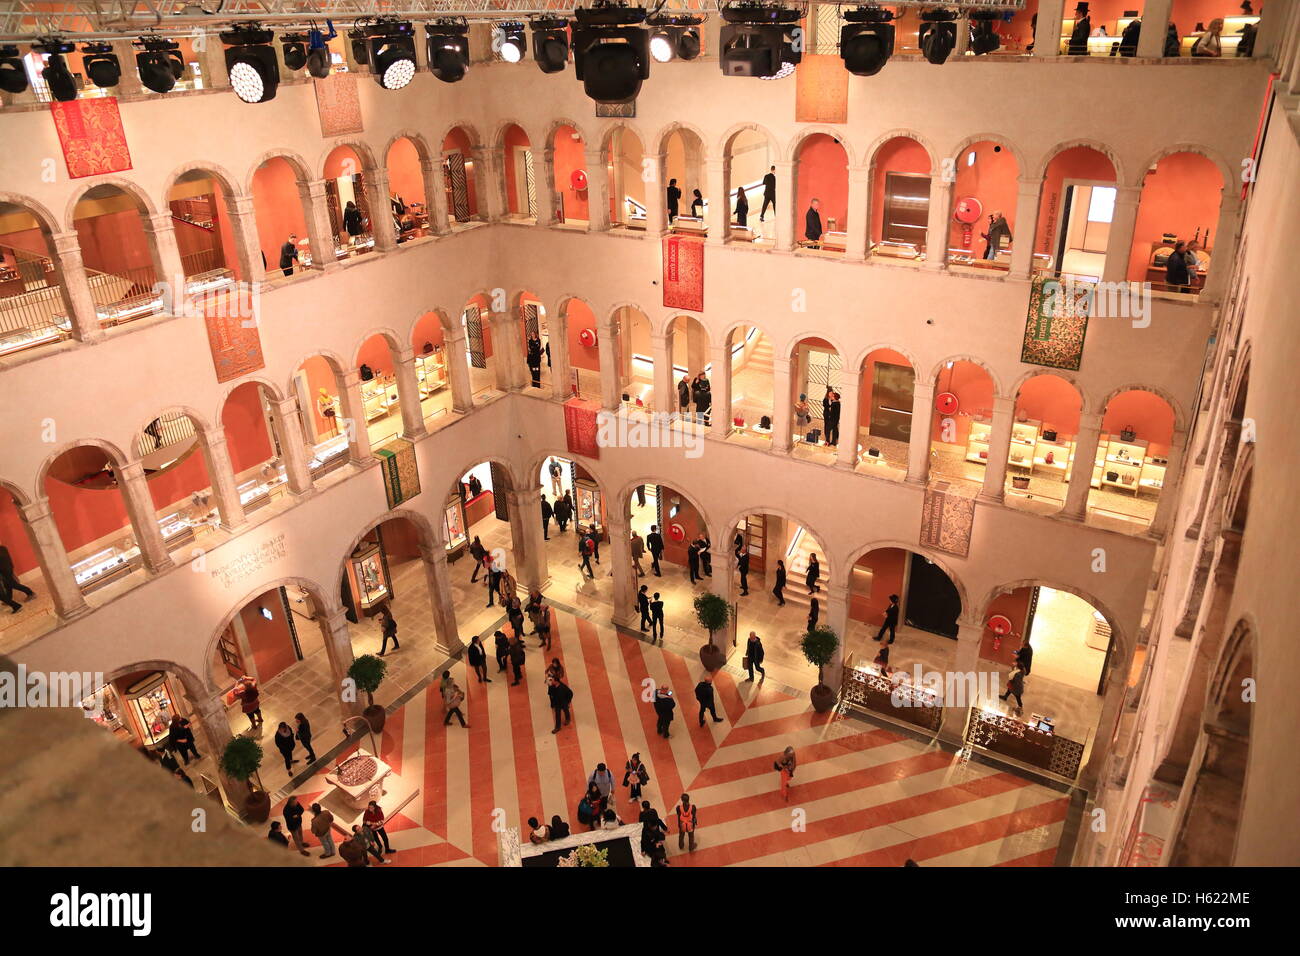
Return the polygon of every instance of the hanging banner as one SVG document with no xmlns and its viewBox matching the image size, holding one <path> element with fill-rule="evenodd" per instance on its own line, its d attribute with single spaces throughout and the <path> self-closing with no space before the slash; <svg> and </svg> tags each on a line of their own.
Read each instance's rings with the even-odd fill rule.
<svg viewBox="0 0 1300 956">
<path fill-rule="evenodd" d="M 314 80 L 321 135 L 326 138 L 339 135 L 363 132 L 363 124 L 356 77 L 348 74 L 333 74 L 328 78 Z"/>
<path fill-rule="evenodd" d="M 189 300 L 190 308 L 197 306 L 204 319 L 218 383 L 226 382 L 263 368 L 264 364 L 253 294 L 240 282 L 234 288 L 210 291 Z"/>
<path fill-rule="evenodd" d="M 1095 284 L 1073 279 L 1060 279 L 1050 276 L 1035 276 L 1032 280 L 1021 359 L 1023 363 L 1075 371 L 1080 369 L 1090 310 Z"/>
<path fill-rule="evenodd" d="M 599 402 L 574 397 L 564 403 L 566 446 L 569 452 L 594 459 L 600 458 L 597 439 L 597 414 L 602 409 Z"/>
<path fill-rule="evenodd" d="M 795 122 L 847 124 L 847 99 L 848 73 L 840 56 L 827 54 L 811 54 L 805 53 L 796 69 Z"/>
<path fill-rule="evenodd" d="M 130 170 L 132 164 L 116 98 L 109 96 L 100 98 L 51 103 L 51 113 L 61 145 L 68 174 L 71 179 Z"/>
<path fill-rule="evenodd" d="M 704 243 L 702 239 L 670 236 L 663 239 L 663 303 L 665 307 L 703 312 L 703 299 Z"/>
<path fill-rule="evenodd" d="M 414 444 L 406 439 L 396 438 L 374 450 L 373 455 L 380 461 L 388 507 L 391 509 L 419 494 L 421 490 Z"/>
<path fill-rule="evenodd" d="M 919 541 L 921 545 L 963 557 L 967 556 L 971 541 L 975 501 L 973 495 L 962 495 L 956 486 L 946 482 L 938 481 L 927 488 L 924 496 Z"/>
</svg>

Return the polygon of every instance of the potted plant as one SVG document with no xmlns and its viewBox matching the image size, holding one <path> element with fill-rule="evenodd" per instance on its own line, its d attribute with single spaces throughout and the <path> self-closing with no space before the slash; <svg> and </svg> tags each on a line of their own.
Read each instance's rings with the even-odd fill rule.
<svg viewBox="0 0 1300 956">
<path fill-rule="evenodd" d="M 810 695 L 814 709 L 818 713 L 825 713 L 834 706 L 838 698 L 838 690 L 825 684 L 823 680 L 823 668 L 831 662 L 839 645 L 839 638 L 832 629 L 825 627 L 815 627 L 805 633 L 801 641 L 801 649 L 807 661 L 818 668 L 818 683 L 812 690 Z"/>
<path fill-rule="evenodd" d="M 698 595 L 693 602 L 697 622 L 709 632 L 709 642 L 701 648 L 699 654 L 702 665 L 710 672 L 716 671 L 722 667 L 726 658 L 725 651 L 714 642 L 714 633 L 725 627 L 730 617 L 731 609 L 728 603 L 720 596 L 711 592 L 705 592 Z"/>
<path fill-rule="evenodd" d="M 387 667 L 387 662 L 377 656 L 368 654 L 355 658 L 348 670 L 348 676 L 353 682 L 356 688 L 366 693 L 368 704 L 362 712 L 362 716 L 369 724 L 375 734 L 381 733 L 385 724 L 386 712 L 382 706 L 376 704 L 373 696 L 383 681 Z"/>
<path fill-rule="evenodd" d="M 244 803 L 244 817 L 252 823 L 263 823 L 268 819 L 271 807 L 270 795 L 261 787 L 258 773 L 263 757 L 263 751 L 259 743 L 251 738 L 243 736 L 235 736 L 227 743 L 219 762 L 220 768 L 225 775 L 244 784 L 248 789 Z"/>
</svg>

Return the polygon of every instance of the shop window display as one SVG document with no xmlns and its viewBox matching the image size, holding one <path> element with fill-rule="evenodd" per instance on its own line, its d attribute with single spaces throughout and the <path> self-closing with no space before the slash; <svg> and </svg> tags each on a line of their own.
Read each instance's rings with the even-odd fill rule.
<svg viewBox="0 0 1300 956">
<path fill-rule="evenodd" d="M 146 749 L 160 749 L 165 746 L 169 736 L 169 724 L 175 711 L 172 694 L 165 675 L 159 672 L 148 676 L 125 690 L 124 695 L 130 717 L 135 726 L 140 741 Z"/>
<path fill-rule="evenodd" d="M 363 542 L 353 554 L 348 562 L 348 582 L 361 612 L 368 616 L 376 612 L 378 607 L 391 599 L 391 590 L 381 542 Z"/>
</svg>

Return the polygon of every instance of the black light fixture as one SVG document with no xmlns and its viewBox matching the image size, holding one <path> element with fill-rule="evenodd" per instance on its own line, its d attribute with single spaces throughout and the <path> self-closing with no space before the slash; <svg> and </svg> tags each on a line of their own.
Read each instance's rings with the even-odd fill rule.
<svg viewBox="0 0 1300 956">
<path fill-rule="evenodd" d="M 12 94 L 19 94 L 25 92 L 28 86 L 28 80 L 22 57 L 17 46 L 11 45 L 0 46 L 0 90 Z"/>
<path fill-rule="evenodd" d="M 498 53 L 505 62 L 512 63 L 517 63 L 522 60 L 526 51 L 526 45 L 525 32 L 523 23 L 515 21 L 504 21 L 494 25 L 492 42 L 494 51 Z"/>
<path fill-rule="evenodd" d="M 426 24 L 426 46 L 429 68 L 435 77 L 443 82 L 454 83 L 463 79 L 470 65 L 468 33 L 468 25 L 463 17 L 446 17 Z"/>
<path fill-rule="evenodd" d="M 583 82 L 585 94 L 595 102 L 611 104 L 633 102 L 650 73 L 649 36 L 643 26 L 646 16 L 645 8 L 618 6 L 605 0 L 600 0 L 593 7 L 575 10 L 576 23 L 573 29 L 573 46 L 576 77 Z"/>
<path fill-rule="evenodd" d="M 1000 36 L 994 31 L 994 22 L 1001 18 L 1001 14 L 996 11 L 971 11 L 969 15 L 970 23 L 970 37 L 969 48 L 974 55 L 984 55 L 996 51 L 1000 46 Z"/>
<path fill-rule="evenodd" d="M 568 61 L 569 53 L 569 46 L 567 29 L 568 21 L 562 18 L 540 17 L 531 21 L 533 55 L 542 72 L 549 74 L 563 71 Z"/>
<path fill-rule="evenodd" d="M 274 38 L 273 32 L 256 23 L 240 25 L 219 35 L 221 40 L 226 45 L 225 58 L 232 89 L 243 102 L 252 104 L 269 101 L 275 97 L 280 77 L 278 60 L 272 43 Z"/>
<path fill-rule="evenodd" d="M 55 37 L 41 39 L 32 45 L 32 51 L 47 56 L 41 75 L 53 98 L 61 102 L 73 101 L 77 98 L 78 90 L 76 80 L 64 59 L 64 55 L 75 51 L 75 44 L 65 42 Z"/>
<path fill-rule="evenodd" d="M 307 63 L 307 54 L 306 39 L 302 34 L 290 33 L 282 36 L 281 40 L 283 47 L 283 57 L 286 68 L 291 71 L 296 72 L 303 69 Z"/>
<path fill-rule="evenodd" d="M 352 55 L 357 64 L 364 66 L 369 65 L 369 51 L 365 31 L 359 27 L 348 31 L 348 36 Z"/>
<path fill-rule="evenodd" d="M 368 52 L 367 61 L 378 84 L 385 89 L 394 90 L 403 88 L 411 82 L 416 72 L 415 29 L 411 22 L 383 16 L 364 27 Z"/>
<path fill-rule="evenodd" d="M 927 61 L 934 64 L 943 64 L 954 48 L 956 41 L 956 13 L 950 10 L 934 9 L 921 14 L 922 24 L 919 31 L 919 45 Z"/>
<path fill-rule="evenodd" d="M 136 56 L 138 72 L 142 83 L 149 90 L 159 93 L 166 93 L 171 91 L 184 71 L 184 64 L 179 53 L 179 44 L 175 41 L 153 36 L 142 36 L 133 43 L 143 48 Z"/>
<path fill-rule="evenodd" d="M 803 56 L 803 28 L 798 24 L 801 17 L 799 10 L 747 1 L 723 8 L 722 15 L 726 24 L 720 32 L 720 63 L 724 75 L 779 79 L 791 74 Z"/>
<path fill-rule="evenodd" d="M 95 42 L 82 45 L 83 67 L 88 78 L 99 88 L 111 88 L 118 85 L 121 73 L 120 63 L 110 44 L 105 42 Z"/>
<path fill-rule="evenodd" d="M 327 19 L 328 36 L 313 24 L 307 35 L 308 45 L 306 60 L 306 65 L 309 75 L 321 79 L 327 78 L 331 74 L 332 68 L 330 52 L 327 43 L 338 35 L 331 20 Z"/>
<path fill-rule="evenodd" d="M 703 17 L 690 15 L 680 16 L 660 16 L 649 17 L 647 21 L 651 28 L 649 47 L 651 56 L 658 62 L 668 62 L 674 59 L 693 60 L 698 56 L 701 50 L 701 41 L 699 25 L 703 22 Z"/>
<path fill-rule="evenodd" d="M 878 73 L 888 61 L 894 49 L 895 28 L 892 23 L 893 13 L 873 6 L 864 6 L 844 13 L 846 25 L 841 28 L 840 43 L 840 54 L 847 70 L 855 75 L 872 76 Z"/>
</svg>

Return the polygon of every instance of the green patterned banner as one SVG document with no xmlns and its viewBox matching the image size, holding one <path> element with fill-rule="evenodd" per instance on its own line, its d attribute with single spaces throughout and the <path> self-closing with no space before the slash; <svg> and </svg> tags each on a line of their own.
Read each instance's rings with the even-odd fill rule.
<svg viewBox="0 0 1300 956">
<path fill-rule="evenodd" d="M 1032 281 L 1021 361 L 1025 363 L 1076 371 L 1080 368 L 1094 284 L 1069 279 L 1063 280 L 1050 276 L 1035 276 Z"/>
<path fill-rule="evenodd" d="M 388 507 L 393 508 L 419 494 L 421 490 L 419 479 L 417 462 L 413 443 L 407 440 L 398 438 L 375 450 L 374 454 L 381 464 Z"/>
</svg>

